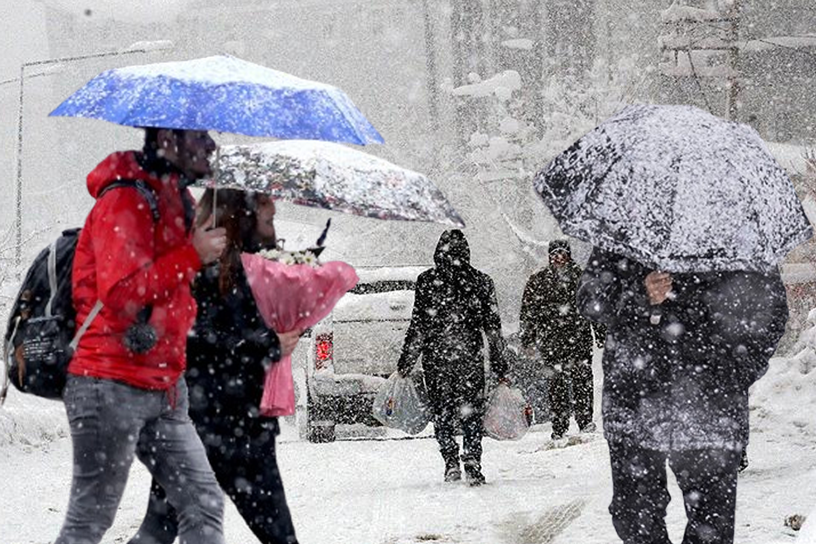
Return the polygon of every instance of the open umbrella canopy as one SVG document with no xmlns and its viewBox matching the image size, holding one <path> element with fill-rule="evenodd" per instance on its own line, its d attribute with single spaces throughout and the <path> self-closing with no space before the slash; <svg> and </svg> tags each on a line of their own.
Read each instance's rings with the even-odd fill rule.
<svg viewBox="0 0 816 544">
<path fill-rule="evenodd" d="M 255 136 L 324 140 L 359 144 L 382 143 L 383 139 L 343 91 L 326 84 L 302 79 L 230 56 L 215 56 L 194 60 L 125 67 L 106 71 L 95 77 L 56 108 L 50 115 L 93 118 L 128 126 L 220 131 Z"/>
<path fill-rule="evenodd" d="M 677 273 L 737 270 L 766 270 L 777 265 L 791 249 L 812 236 L 812 229 L 788 176 L 771 155 L 758 133 L 748 126 L 727 121 L 690 106 L 635 105 L 626 108 L 591 131 L 558 156 L 536 176 L 533 185 L 567 234 L 633 259 L 653 269 Z"/>
<path fill-rule="evenodd" d="M 463 228 L 463 221 L 438 188 L 424 175 L 402 168 L 384 160 L 338 144 L 303 140 L 289 140 L 249 145 L 224 146 L 220 148 L 216 164 L 215 187 L 261 192 L 300 205 L 327 209 L 379 219 L 435 222 Z M 211 186 L 213 181 L 201 181 L 199 186 Z"/>
</svg>

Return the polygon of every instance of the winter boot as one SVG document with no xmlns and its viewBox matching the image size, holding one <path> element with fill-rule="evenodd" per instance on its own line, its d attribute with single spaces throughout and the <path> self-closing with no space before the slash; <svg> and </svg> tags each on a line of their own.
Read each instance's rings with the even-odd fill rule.
<svg viewBox="0 0 816 544">
<path fill-rule="evenodd" d="M 580 432 L 585 433 L 592 433 L 596 432 L 597 428 L 595 423 L 591 421 L 588 424 L 580 428 Z"/>
<path fill-rule="evenodd" d="M 478 462 L 470 461 L 466 461 L 464 465 L 466 481 L 472 487 L 480 486 L 486 483 L 484 475 L 482 474 L 480 465 Z"/>
<path fill-rule="evenodd" d="M 453 457 L 445 460 L 445 467 L 444 482 L 453 482 L 461 480 L 461 472 L 459 462 L 457 458 Z"/>
<path fill-rule="evenodd" d="M 739 462 L 738 472 L 742 472 L 746 470 L 747 469 L 749 464 L 747 454 L 747 448 L 743 448 L 741 455 L 740 464 Z"/>
</svg>

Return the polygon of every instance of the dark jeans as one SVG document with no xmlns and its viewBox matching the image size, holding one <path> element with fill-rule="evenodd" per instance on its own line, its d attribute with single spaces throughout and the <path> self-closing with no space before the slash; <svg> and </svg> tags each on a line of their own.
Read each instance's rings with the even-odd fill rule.
<svg viewBox="0 0 816 544">
<path fill-rule="evenodd" d="M 245 420 L 247 424 L 241 437 L 235 438 L 235 429 L 212 429 L 200 424 L 198 430 L 204 442 L 210 463 L 220 484 L 261 544 L 298 544 L 276 459 L 275 438 L 278 428 L 274 420 Z M 147 512 L 139 531 L 129 544 L 173 544 L 178 529 L 176 513 L 167 502 L 164 489 L 154 481 L 151 488 Z"/>
<path fill-rule="evenodd" d="M 666 509 L 670 499 L 667 487 L 666 461 L 671 468 L 683 493 L 687 523 L 682 544 L 733 544 L 737 480 L 741 451 L 723 450 L 695 450 L 667 453 L 651 450 L 647 450 L 631 444 L 609 443 L 613 486 L 613 499 L 609 508 L 615 529 L 624 544 L 670 544 L 665 522 Z"/>
<path fill-rule="evenodd" d="M 455 430 L 457 419 L 461 424 L 463 435 L 463 449 L 461 458 L 464 463 L 480 467 L 482 451 L 482 446 L 484 407 L 484 399 L 476 399 L 468 401 L 456 399 L 447 399 L 437 404 L 434 420 L 434 431 L 442 456 L 446 461 L 459 458 L 459 448 L 455 438 Z"/>
<path fill-rule="evenodd" d="M 549 379 L 549 385 L 548 389 L 553 431 L 553 435 L 564 435 L 569 428 L 569 420 L 572 407 L 570 400 L 569 384 L 572 383 L 572 400 L 576 422 L 581 430 L 592 422 L 593 406 L 593 375 L 590 360 L 580 361 L 565 367 L 560 371 L 554 370 Z"/>
</svg>

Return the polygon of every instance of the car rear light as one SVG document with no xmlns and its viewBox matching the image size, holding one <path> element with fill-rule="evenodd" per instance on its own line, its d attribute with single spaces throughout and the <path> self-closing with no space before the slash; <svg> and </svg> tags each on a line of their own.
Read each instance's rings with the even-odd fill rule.
<svg viewBox="0 0 816 544">
<path fill-rule="evenodd" d="M 315 345 L 315 369 L 320 370 L 328 367 L 332 363 L 333 353 L 333 337 L 332 333 L 325 333 L 317 335 Z"/>
</svg>

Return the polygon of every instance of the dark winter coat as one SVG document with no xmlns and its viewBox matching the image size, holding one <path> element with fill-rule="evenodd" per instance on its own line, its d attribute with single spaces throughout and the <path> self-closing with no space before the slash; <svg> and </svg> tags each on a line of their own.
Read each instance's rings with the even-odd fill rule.
<svg viewBox="0 0 816 544">
<path fill-rule="evenodd" d="M 168 170 L 156 171 L 155 164 L 147 167 L 143 154 L 131 151 L 114 153 L 101 162 L 87 177 L 88 191 L 97 201 L 90 213 L 80 234 L 73 262 L 72 283 L 73 299 L 77 312 L 77 322 L 83 323 L 98 299 L 105 305 L 82 337 L 68 370 L 73 374 L 120 381 L 135 387 L 161 390 L 173 387 L 185 369 L 185 341 L 196 314 L 196 307 L 188 284 L 202 265 L 185 222 L 185 198 L 189 207 L 193 199 L 180 182 L 180 174 Z M 124 332 L 136 321 L 136 315 L 147 305 L 153 306 L 149 322 L 158 335 L 156 346 L 144 353 L 135 354 L 123 345 Z M 160 220 L 155 223 L 143 196 L 135 189 L 104 192 L 105 188 L 118 179 L 142 180 L 156 193 Z"/>
<path fill-rule="evenodd" d="M 580 283 L 577 295 L 578 309 L 588 318 L 607 324 L 608 332 L 603 360 L 604 383 L 603 398 L 604 433 L 609 442 L 633 441 L 645 448 L 663 451 L 702 449 L 742 449 L 748 442 L 748 387 L 767 371 L 767 365 L 785 328 L 788 315 L 785 292 L 779 273 L 736 272 L 673 275 L 672 290 L 677 296 L 657 306 L 649 305 L 644 283 L 648 271 L 640 264 L 595 248 Z M 661 318 L 656 326 L 649 318 L 659 311 Z"/>
<path fill-rule="evenodd" d="M 420 357 L 431 402 L 437 414 L 439 405 L 455 399 L 466 401 L 483 399 L 485 383 L 484 346 L 483 333 L 487 336 L 491 369 L 501 378 L 507 371 L 503 356 L 504 346 L 494 284 L 490 277 L 471 266 L 469 246 L 461 231 L 453 230 L 442 234 L 434 255 L 435 267 L 420 274 L 415 287 L 415 299 L 411 321 L 406 337 L 398 367 L 401 373 L 408 374 Z"/>
<path fill-rule="evenodd" d="M 580 314 L 575 305 L 575 295 L 582 270 L 575 262 L 569 261 L 560 271 L 551 265 L 533 274 L 528 281 L 524 290 L 520 315 L 520 327 L 522 346 L 535 346 L 545 365 L 552 366 L 557 364 L 566 365 L 592 359 L 593 335 L 592 329 L 595 328 L 596 337 L 602 340 L 606 332 L 602 325 L 594 325 Z"/>
<path fill-rule="evenodd" d="M 231 437 L 238 428 L 250 435 L 266 428 L 270 418 L 259 417 L 266 368 L 280 359 L 280 344 L 275 332 L 267 328 L 259 312 L 243 271 L 238 276 L 236 284 L 226 297 L 219 291 L 219 264 L 204 268 L 194 281 L 193 292 L 198 304 L 198 313 L 194 327 L 187 341 L 188 370 L 186 375 L 190 398 L 190 415 L 200 430 Z M 215 437 L 205 437 L 205 443 Z"/>
</svg>

